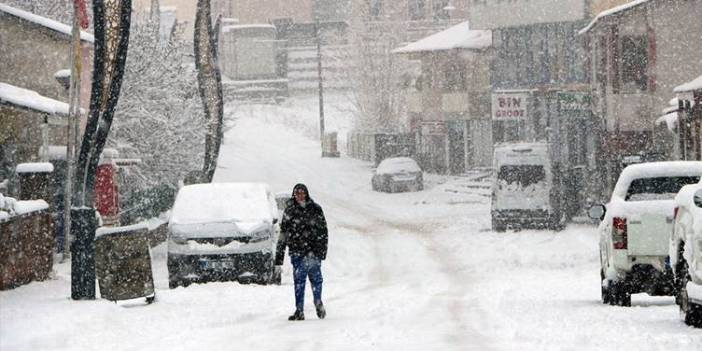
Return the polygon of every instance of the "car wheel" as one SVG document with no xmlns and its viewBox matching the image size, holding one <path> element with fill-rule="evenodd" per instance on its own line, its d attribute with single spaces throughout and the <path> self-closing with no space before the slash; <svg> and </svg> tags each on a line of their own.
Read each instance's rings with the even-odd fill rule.
<svg viewBox="0 0 702 351">
<path fill-rule="evenodd" d="M 699 328 L 702 328 L 702 306 L 691 302 L 687 292 L 687 284 L 691 278 L 688 269 L 687 262 L 683 259 L 680 272 L 681 280 L 681 284 L 677 296 L 680 302 L 680 312 L 681 318 L 684 322 L 687 325 Z"/>
<path fill-rule="evenodd" d="M 492 230 L 495 232 L 503 232 L 506 230 L 506 226 L 500 221 L 493 218 L 492 221 Z"/>
<path fill-rule="evenodd" d="M 625 283 L 620 281 L 621 282 L 612 282 L 609 284 L 610 296 L 610 305 L 620 306 L 627 307 L 631 306 L 631 293 L 627 291 Z"/>
<path fill-rule="evenodd" d="M 600 282 L 601 288 L 601 300 L 603 304 L 609 304 L 610 302 L 611 294 L 609 290 L 610 282 L 610 281 L 605 279 L 604 273 L 601 269 L 600 274 L 601 278 Z"/>
</svg>

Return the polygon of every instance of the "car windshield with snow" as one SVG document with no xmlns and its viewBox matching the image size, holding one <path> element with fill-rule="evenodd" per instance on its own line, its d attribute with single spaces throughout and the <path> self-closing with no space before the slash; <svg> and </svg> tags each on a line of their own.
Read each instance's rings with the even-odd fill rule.
<svg viewBox="0 0 702 351">
<path fill-rule="evenodd" d="M 189 185 L 181 188 L 176 198 L 169 226 L 168 257 L 169 284 L 172 288 L 194 282 L 203 282 L 211 280 L 232 280 L 263 283 L 279 282 L 280 276 L 275 276 L 272 261 L 279 232 L 278 221 L 279 216 L 274 196 L 267 185 L 258 183 L 214 183 Z"/>
</svg>

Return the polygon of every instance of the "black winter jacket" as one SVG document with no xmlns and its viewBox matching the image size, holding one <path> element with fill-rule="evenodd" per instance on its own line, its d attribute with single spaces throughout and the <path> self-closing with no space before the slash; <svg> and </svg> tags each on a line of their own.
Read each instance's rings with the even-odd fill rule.
<svg viewBox="0 0 702 351">
<path fill-rule="evenodd" d="M 328 242 L 328 233 L 326 221 L 321 206 L 314 202 L 308 194 L 306 204 L 304 207 L 299 204 L 293 199 L 289 200 L 281 222 L 281 235 L 278 242 L 276 252 L 275 265 L 283 265 L 285 248 L 288 247 L 290 256 L 305 256 L 310 253 L 323 261 L 326 257 Z"/>
</svg>

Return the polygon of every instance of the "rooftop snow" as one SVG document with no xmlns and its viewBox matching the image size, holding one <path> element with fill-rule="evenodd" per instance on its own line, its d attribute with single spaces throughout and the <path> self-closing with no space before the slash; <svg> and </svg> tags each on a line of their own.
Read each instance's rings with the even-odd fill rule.
<svg viewBox="0 0 702 351">
<path fill-rule="evenodd" d="M 443 31 L 434 34 L 400 48 L 391 51 L 396 54 L 401 53 L 410 53 L 436 51 L 441 51 L 455 49 L 482 49 L 492 46 L 492 32 L 489 30 L 469 30 L 469 22 L 462 22 Z"/>
<path fill-rule="evenodd" d="M 674 92 L 678 93 L 682 93 L 689 92 L 697 90 L 702 90 L 702 75 L 691 81 L 689 82 L 681 85 L 674 88 Z"/>
<path fill-rule="evenodd" d="M 8 84 L 0 82 L 0 103 L 5 102 L 13 105 L 20 106 L 49 114 L 56 115 L 67 116 L 69 112 L 69 104 L 43 96 L 34 91 L 21 88 Z"/>
<path fill-rule="evenodd" d="M 596 25 L 599 20 L 609 16 L 622 13 L 628 10 L 638 6 L 646 3 L 651 0 L 635 0 L 619 6 L 614 7 L 605 11 L 600 12 L 585 28 L 582 29 L 577 33 L 581 35 L 586 33 Z"/>
<path fill-rule="evenodd" d="M 72 29 L 71 26 L 25 11 L 4 4 L 0 4 L 0 11 L 4 12 L 22 19 L 56 31 L 66 35 L 71 36 Z M 94 43 L 94 36 L 81 30 L 80 36 L 82 41 Z"/>
</svg>

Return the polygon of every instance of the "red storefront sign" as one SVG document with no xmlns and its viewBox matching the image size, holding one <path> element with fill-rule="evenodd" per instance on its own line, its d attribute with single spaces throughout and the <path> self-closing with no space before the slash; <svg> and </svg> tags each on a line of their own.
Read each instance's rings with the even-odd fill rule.
<svg viewBox="0 0 702 351">
<path fill-rule="evenodd" d="M 526 119 L 528 116 L 528 106 L 530 94 L 522 92 L 497 92 L 492 94 L 492 120 L 515 120 Z"/>
</svg>

